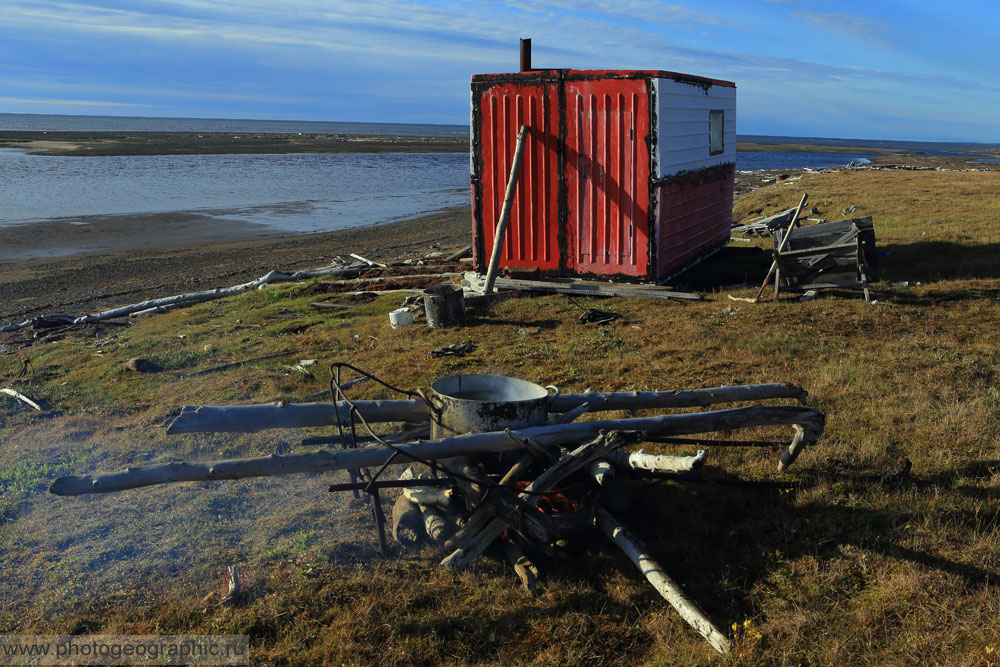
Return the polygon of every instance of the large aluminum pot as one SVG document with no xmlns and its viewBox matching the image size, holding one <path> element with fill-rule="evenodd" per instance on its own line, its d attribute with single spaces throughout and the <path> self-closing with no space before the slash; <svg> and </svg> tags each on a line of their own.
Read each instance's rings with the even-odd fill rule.
<svg viewBox="0 0 1000 667">
<path fill-rule="evenodd" d="M 559 394 L 555 386 L 545 387 L 515 378 L 492 375 L 472 375 L 456 374 L 442 377 L 432 384 L 429 401 L 431 405 L 431 437 L 435 439 L 473 432 L 484 432 L 541 425 L 545 425 L 550 399 Z"/>
</svg>

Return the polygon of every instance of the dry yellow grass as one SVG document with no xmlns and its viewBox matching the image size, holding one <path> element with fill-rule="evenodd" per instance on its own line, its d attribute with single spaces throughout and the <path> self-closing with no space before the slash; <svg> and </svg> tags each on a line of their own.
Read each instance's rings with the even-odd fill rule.
<svg viewBox="0 0 1000 667">
<path fill-rule="evenodd" d="M 807 303 L 735 304 L 718 290 L 697 304 L 615 299 L 598 304 L 627 316 L 604 330 L 576 324 L 578 309 L 563 296 L 502 302 L 460 330 L 389 329 L 387 314 L 401 299 L 387 295 L 343 317 L 311 312 L 316 287 L 288 285 L 147 319 L 115 334 L 117 343 L 92 349 L 93 338 L 73 336 L 30 349 L 38 374 L 17 388 L 54 408 L 41 416 L 0 402 L 0 547 L 5 583 L 0 598 L 0 623 L 7 632 L 248 633 L 258 661 L 428 664 L 491 661 L 561 664 L 584 662 L 712 663 L 715 657 L 612 548 L 585 542 L 569 561 L 545 562 L 545 592 L 537 601 L 524 597 L 506 566 L 485 559 L 469 572 L 440 572 L 434 550 L 379 559 L 365 506 L 325 492 L 330 475 L 158 487 L 102 497 L 66 499 L 44 491 L 54 476 L 183 458 L 207 459 L 268 453 L 307 434 L 278 431 L 256 435 L 165 435 L 162 424 L 167 413 L 183 404 L 296 400 L 325 386 L 281 365 L 295 359 L 347 360 L 413 389 L 451 372 L 496 372 L 560 386 L 563 391 L 685 388 L 786 380 L 802 385 L 827 417 L 826 435 L 789 470 L 805 487 L 789 492 L 678 484 L 632 485 L 607 500 L 736 643 L 731 664 L 989 664 L 1000 648 L 998 497 L 1000 490 L 1000 357 L 992 335 L 1000 316 L 1000 173 L 922 172 L 840 172 L 764 188 L 737 201 L 737 219 L 791 207 L 805 190 L 824 218 L 841 219 L 847 206 L 874 217 L 885 278 L 900 285 L 876 285 L 874 307 L 854 292 L 833 293 Z M 774 451 L 711 451 L 711 462 L 747 478 L 774 478 Z M 207 591 L 223 589 L 226 564 L 244 567 L 252 600 L 232 611 L 200 602 Z M 285 349 L 295 355 L 188 379 L 190 370 Z M 478 350 L 465 358 L 430 358 L 431 348 L 466 340 L 478 342 Z M 121 370 L 125 359 L 151 355 L 165 370 L 144 376 Z M 357 397 L 388 396 L 370 383 L 358 386 Z M 12 376 L 16 360 L 3 356 L 0 371 Z M 909 478 L 895 475 L 905 459 L 913 463 Z M 542 327 L 534 337 L 517 334 L 525 325 Z M 274 319 L 279 312 L 301 313 L 300 318 Z"/>
</svg>

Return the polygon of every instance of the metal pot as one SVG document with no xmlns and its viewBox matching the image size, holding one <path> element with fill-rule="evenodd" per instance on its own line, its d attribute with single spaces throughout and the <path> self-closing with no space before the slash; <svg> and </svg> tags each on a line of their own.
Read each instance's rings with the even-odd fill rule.
<svg viewBox="0 0 1000 667">
<path fill-rule="evenodd" d="M 555 386 L 545 387 L 515 378 L 492 375 L 469 375 L 457 374 L 440 378 L 431 385 L 430 401 L 431 411 L 431 437 L 435 439 L 473 432 L 483 432 L 542 425 L 546 423 L 549 401 L 560 393 Z"/>
</svg>

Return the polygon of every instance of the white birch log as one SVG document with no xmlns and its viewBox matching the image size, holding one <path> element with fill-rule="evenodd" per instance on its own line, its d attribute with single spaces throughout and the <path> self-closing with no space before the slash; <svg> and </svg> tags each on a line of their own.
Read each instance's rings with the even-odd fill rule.
<svg viewBox="0 0 1000 667">
<path fill-rule="evenodd" d="M 38 404 L 26 396 L 12 389 L 6 388 L 0 388 L 0 394 L 8 395 L 28 405 L 38 411 L 42 410 L 39 404 Z"/>
<path fill-rule="evenodd" d="M 602 508 L 598 507 L 595 519 L 596 526 L 606 537 L 617 545 L 639 569 L 662 597 L 668 601 L 684 620 L 700 634 L 721 654 L 727 654 L 731 649 L 731 643 L 695 603 L 684 592 L 652 557 L 638 540 L 631 535 L 617 520 Z"/>
<path fill-rule="evenodd" d="M 49 491 L 58 495 L 74 495 L 109 492 L 167 483 L 233 479 L 381 466 L 398 450 L 409 452 L 425 460 L 431 460 L 516 450 L 524 446 L 520 441 L 529 438 L 546 447 L 594 439 L 602 431 L 641 431 L 654 436 L 683 435 L 758 426 L 800 425 L 804 432 L 798 447 L 815 442 L 824 428 L 824 415 L 816 410 L 801 406 L 765 406 L 739 408 L 706 412 L 532 427 L 519 430 L 515 440 L 505 432 L 471 433 L 437 440 L 403 443 L 392 448 L 376 447 L 241 459 L 202 463 L 179 462 L 136 468 L 100 476 L 65 476 L 54 481 Z M 406 457 L 398 457 L 399 463 L 410 463 Z"/>
<path fill-rule="evenodd" d="M 445 542 L 454 532 L 451 523 L 445 518 L 444 514 L 439 507 L 432 505 L 421 505 L 419 506 L 423 517 L 425 530 L 428 536 L 435 542 L 439 544 Z"/>
<path fill-rule="evenodd" d="M 450 490 L 432 487 L 410 487 L 403 490 L 403 495 L 412 502 L 424 506 L 438 506 L 446 508 L 449 504 L 450 498 Z"/>
<path fill-rule="evenodd" d="M 756 385 L 730 386 L 705 389 L 652 392 L 625 392 L 566 394 L 553 398 L 549 408 L 550 412 L 569 414 L 576 418 L 584 407 L 591 412 L 597 411 L 705 407 L 719 403 L 787 398 L 803 401 L 807 392 L 792 383 L 771 383 Z M 273 428 L 311 428 L 335 425 L 336 419 L 329 403 L 273 403 L 243 406 L 184 406 L 179 414 L 168 426 L 168 433 L 215 432 L 249 432 Z M 420 422 L 429 420 L 425 401 L 413 400 L 360 401 L 354 402 L 367 421 L 399 421 Z M 349 408 L 341 404 L 341 417 L 346 421 Z"/>
<path fill-rule="evenodd" d="M 645 472 L 658 473 L 682 473 L 691 472 L 700 468 L 704 465 L 707 455 L 704 450 L 699 450 L 695 456 L 675 456 L 646 454 L 643 450 L 636 452 L 628 452 L 616 451 L 609 454 L 608 461 L 617 469 L 641 473 Z"/>
</svg>

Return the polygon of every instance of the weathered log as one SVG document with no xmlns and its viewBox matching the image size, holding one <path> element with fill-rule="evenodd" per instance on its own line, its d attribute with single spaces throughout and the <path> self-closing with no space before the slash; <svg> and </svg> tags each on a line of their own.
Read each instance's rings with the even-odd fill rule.
<svg viewBox="0 0 1000 667">
<path fill-rule="evenodd" d="M 58 495 L 76 495 L 116 491 L 166 483 L 243 478 L 381 466 L 398 450 L 405 454 L 399 458 L 400 463 L 407 462 L 406 451 L 426 460 L 511 451 L 524 446 L 517 441 L 528 437 L 544 446 L 586 441 L 594 438 L 602 431 L 633 430 L 655 435 L 679 435 L 768 425 L 800 425 L 804 436 L 795 445 L 795 456 L 804 445 L 813 443 L 823 431 L 824 415 L 813 409 L 801 406 L 763 406 L 651 417 L 587 422 L 525 428 L 517 432 L 518 439 L 513 439 L 505 432 L 471 433 L 438 440 L 399 444 L 393 448 L 377 447 L 242 459 L 202 463 L 179 462 L 136 468 L 100 476 L 65 476 L 54 481 L 49 491 Z"/>
<path fill-rule="evenodd" d="M 506 539 L 504 543 L 505 552 L 508 559 L 514 568 L 516 573 L 521 581 L 524 590 L 534 597 L 538 597 L 538 589 L 537 585 L 539 573 L 534 563 L 526 556 L 521 548 L 514 539 Z"/>
<path fill-rule="evenodd" d="M 723 386 L 715 388 L 687 390 L 640 392 L 586 392 L 579 394 L 563 394 L 552 399 L 549 408 L 550 412 L 567 412 L 584 403 L 589 406 L 589 411 L 657 409 L 669 408 L 705 407 L 721 403 L 791 398 L 803 403 L 808 393 L 800 387 L 791 383 L 784 382 L 750 385 Z"/>
<path fill-rule="evenodd" d="M 26 396 L 12 389 L 6 388 L 0 388 L 0 394 L 8 395 L 22 402 L 38 411 L 42 410 L 40 405 Z"/>
<path fill-rule="evenodd" d="M 463 526 L 445 543 L 445 547 L 452 550 L 460 546 L 473 537 L 490 523 L 494 516 L 481 507 L 476 507 Z M 530 452 L 525 452 L 503 477 L 498 484 L 503 487 L 511 485 L 525 474 L 535 460 L 535 456 Z"/>
<path fill-rule="evenodd" d="M 167 433 L 216 432 L 252 432 L 274 428 L 311 428 L 337 425 L 337 417 L 330 402 L 304 403 L 278 403 L 241 406 L 184 406 L 179 414 L 168 424 Z M 369 423 L 394 421 L 417 422 L 428 422 L 428 412 L 425 402 L 418 400 L 354 401 L 360 412 Z M 338 402 L 338 409 L 342 423 L 349 423 L 351 407 L 346 403 Z"/>
<path fill-rule="evenodd" d="M 602 485 L 606 478 L 614 475 L 615 471 L 614 467 L 607 460 L 597 460 L 590 464 L 588 471 L 590 475 L 598 485 Z"/>
<path fill-rule="evenodd" d="M 408 488 L 403 491 L 403 495 L 407 497 L 412 502 L 421 505 L 428 506 L 433 505 L 443 507 L 447 507 L 450 500 L 450 494 L 448 490 L 439 488 L 427 487 L 418 487 Z"/>
<path fill-rule="evenodd" d="M 595 523 L 599 530 L 622 550 L 660 594 L 667 600 L 686 622 L 700 634 L 721 654 L 727 654 L 731 648 L 730 642 L 695 603 L 684 592 L 652 557 L 638 540 L 631 535 L 615 518 L 602 508 L 598 508 Z"/>
<path fill-rule="evenodd" d="M 449 467 L 460 475 L 455 478 L 464 496 L 471 502 L 495 517 L 530 541 L 542 544 L 547 544 L 557 539 L 557 530 L 550 517 L 538 510 L 535 504 L 525 502 L 513 491 L 500 486 L 469 465 Z"/>
<path fill-rule="evenodd" d="M 494 243 L 485 280 L 484 294 L 489 295 L 492 291 L 506 235 L 510 213 L 518 184 L 523 154 L 529 129 L 526 125 L 522 125 L 517 138 L 509 176 L 500 216 L 494 231 Z"/>
<path fill-rule="evenodd" d="M 802 388 L 790 383 L 771 383 L 755 385 L 731 386 L 703 389 L 654 392 L 590 392 L 560 395 L 551 400 L 549 412 L 578 414 L 574 410 L 586 405 L 588 411 L 629 410 L 704 407 L 720 403 L 790 398 L 803 402 L 807 394 Z M 184 406 L 168 426 L 168 433 L 213 432 L 250 432 L 273 428 L 311 428 L 335 425 L 336 419 L 330 403 L 279 403 L 239 406 Z M 368 422 L 391 421 L 425 422 L 429 419 L 425 402 L 418 399 L 408 400 L 356 401 L 355 404 Z M 349 406 L 338 404 L 342 421 L 348 421 Z"/>
<path fill-rule="evenodd" d="M 563 454 L 556 463 L 547 469 L 527 487 L 520 497 L 528 503 L 537 506 L 542 494 L 548 491 L 565 478 L 588 465 L 593 460 L 606 456 L 610 449 L 622 443 L 616 432 L 607 435 L 600 433 L 592 440 L 577 448 L 572 452 Z M 499 519 L 495 519 L 473 538 L 441 561 L 440 565 L 444 567 L 461 567 L 466 565 L 485 551 L 507 528 L 508 524 Z"/>
<path fill-rule="evenodd" d="M 699 450 L 695 456 L 674 456 L 646 454 L 643 450 L 636 452 L 626 452 L 616 451 L 611 453 L 608 458 L 609 462 L 617 469 L 641 473 L 645 472 L 666 474 L 691 472 L 703 466 L 707 456 L 705 450 Z"/>
<path fill-rule="evenodd" d="M 419 505 L 423 518 L 424 528 L 428 536 L 436 543 L 444 543 L 454 532 L 451 522 L 446 519 L 443 511 L 439 507 L 432 505 Z"/>
<path fill-rule="evenodd" d="M 424 533 L 424 520 L 419 507 L 401 494 L 397 499 L 392 509 L 391 531 L 394 538 L 402 547 L 411 548 L 417 546 L 423 541 Z"/>
</svg>

